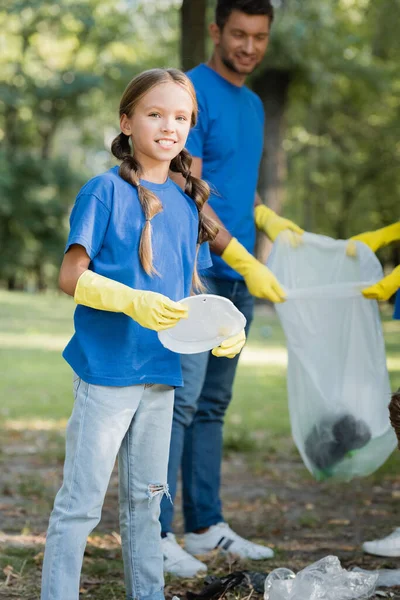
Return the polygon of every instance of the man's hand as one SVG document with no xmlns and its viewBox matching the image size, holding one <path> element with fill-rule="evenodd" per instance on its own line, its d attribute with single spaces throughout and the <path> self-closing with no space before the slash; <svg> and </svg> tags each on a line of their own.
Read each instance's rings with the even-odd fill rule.
<svg viewBox="0 0 400 600">
<path fill-rule="evenodd" d="M 236 238 L 232 238 L 222 254 L 222 257 L 229 266 L 243 276 L 249 291 L 253 296 L 260 298 L 265 298 L 275 303 L 279 303 L 285 301 L 285 294 L 274 274 L 264 265 L 254 257 L 240 244 Z"/>
<path fill-rule="evenodd" d="M 263 204 L 258 204 L 255 208 L 255 222 L 258 229 L 264 232 L 273 242 L 282 231 L 289 231 L 301 236 L 305 231 L 293 222 L 285 218 L 279 216 L 269 208 Z M 292 245 L 297 246 L 299 243 L 292 242 L 294 243 Z"/>
</svg>

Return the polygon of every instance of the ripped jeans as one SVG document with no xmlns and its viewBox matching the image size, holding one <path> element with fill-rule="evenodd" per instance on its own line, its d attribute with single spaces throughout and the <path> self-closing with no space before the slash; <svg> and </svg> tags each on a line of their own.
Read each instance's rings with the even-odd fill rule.
<svg viewBox="0 0 400 600">
<path fill-rule="evenodd" d="M 66 429 L 66 452 L 63 483 L 56 497 L 48 528 L 43 568 L 41 600 L 79 600 L 80 575 L 87 538 L 100 520 L 103 502 L 117 456 L 119 464 L 120 528 L 127 600 L 164 600 L 163 558 L 161 550 L 159 515 L 162 493 L 168 494 L 167 469 L 173 409 L 174 389 L 168 386 L 155 384 L 124 387 L 110 387 L 88 384 L 75 375 L 74 382 L 75 405 Z"/>
</svg>

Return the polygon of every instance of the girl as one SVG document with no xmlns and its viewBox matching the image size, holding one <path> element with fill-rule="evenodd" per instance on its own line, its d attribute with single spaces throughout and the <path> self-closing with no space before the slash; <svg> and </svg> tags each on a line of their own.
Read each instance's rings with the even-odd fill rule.
<svg viewBox="0 0 400 600">
<path fill-rule="evenodd" d="M 120 135 L 112 142 L 112 152 L 122 163 L 88 182 L 79 193 L 70 218 L 71 228 L 60 273 L 60 288 L 76 300 L 75 332 L 63 355 L 74 371 L 74 408 L 67 427 L 63 485 L 57 495 L 48 530 L 43 567 L 42 600 L 78 600 L 80 574 L 87 537 L 100 520 L 103 501 L 117 455 L 119 460 L 120 498 L 120 521 L 127 599 L 163 600 L 163 567 L 159 519 L 160 496 L 168 493 L 166 481 L 172 414 L 174 387 L 182 385 L 179 356 L 162 347 L 156 332 L 174 325 L 188 314 L 185 307 L 175 301 L 189 295 L 192 279 L 195 286 L 199 283 L 195 266 L 197 253 L 200 269 L 211 265 L 207 245 L 199 245 L 214 238 L 215 226 L 200 212 L 209 192 L 205 183 L 190 174 L 191 159 L 184 147 L 190 127 L 196 124 L 197 104 L 194 90 L 188 78 L 181 71 L 155 69 L 139 75 L 126 88 L 120 104 Z M 218 356 L 235 356 L 245 344 L 243 332 L 212 351 Z M 167 177 L 169 169 L 182 174 L 186 181 L 185 193 Z"/>
</svg>

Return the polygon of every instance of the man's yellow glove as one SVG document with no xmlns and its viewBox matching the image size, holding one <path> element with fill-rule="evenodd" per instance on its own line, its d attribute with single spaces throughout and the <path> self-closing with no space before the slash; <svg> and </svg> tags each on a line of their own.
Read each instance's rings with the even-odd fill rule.
<svg viewBox="0 0 400 600">
<path fill-rule="evenodd" d="M 234 358 L 242 349 L 245 344 L 246 338 L 244 328 L 240 333 L 225 340 L 220 345 L 216 347 L 212 350 L 212 354 L 217 357 Z"/>
<path fill-rule="evenodd" d="M 262 204 L 260 204 L 255 207 L 254 213 L 256 226 L 259 230 L 264 232 L 273 242 L 282 231 L 288 230 L 299 235 L 293 235 L 293 243 L 291 242 L 293 246 L 299 245 L 300 241 L 297 236 L 302 235 L 305 231 L 291 221 L 277 215 L 273 210 Z"/>
<path fill-rule="evenodd" d="M 265 266 L 254 257 L 240 244 L 236 238 L 232 238 L 222 254 L 222 259 L 234 270 L 243 276 L 249 292 L 254 296 L 260 298 L 266 298 L 275 303 L 279 303 L 285 301 L 285 294 L 274 274 Z"/>
<path fill-rule="evenodd" d="M 188 307 L 173 301 L 161 294 L 149 291 L 132 289 L 128 286 L 87 270 L 79 278 L 76 287 L 74 297 L 76 303 L 100 310 L 124 313 L 144 327 L 152 330 L 159 331 L 173 327 L 179 320 L 188 316 Z"/>
<path fill-rule="evenodd" d="M 362 290 L 362 294 L 368 299 L 387 300 L 400 288 L 400 265 L 394 269 L 393 272 L 381 280 L 377 283 L 369 287 Z"/>
<path fill-rule="evenodd" d="M 357 247 L 355 243 L 357 241 L 364 242 L 374 253 L 382 247 L 386 246 L 395 241 L 400 240 L 400 221 L 389 226 L 379 229 L 375 231 L 367 232 L 354 236 L 349 240 L 346 249 L 347 256 L 357 256 Z"/>
</svg>

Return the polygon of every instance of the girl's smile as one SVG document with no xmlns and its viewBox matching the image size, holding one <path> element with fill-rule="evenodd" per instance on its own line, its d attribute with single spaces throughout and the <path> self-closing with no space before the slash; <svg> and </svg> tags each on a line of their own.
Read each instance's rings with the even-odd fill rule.
<svg viewBox="0 0 400 600">
<path fill-rule="evenodd" d="M 131 138 L 134 154 L 141 165 L 143 171 L 141 176 L 151 181 L 162 182 L 167 178 L 170 163 L 184 148 L 191 125 L 194 106 L 190 94 L 179 84 L 171 81 L 155 86 L 141 97 L 129 118 L 125 113 L 121 118 L 121 130 Z"/>
</svg>

